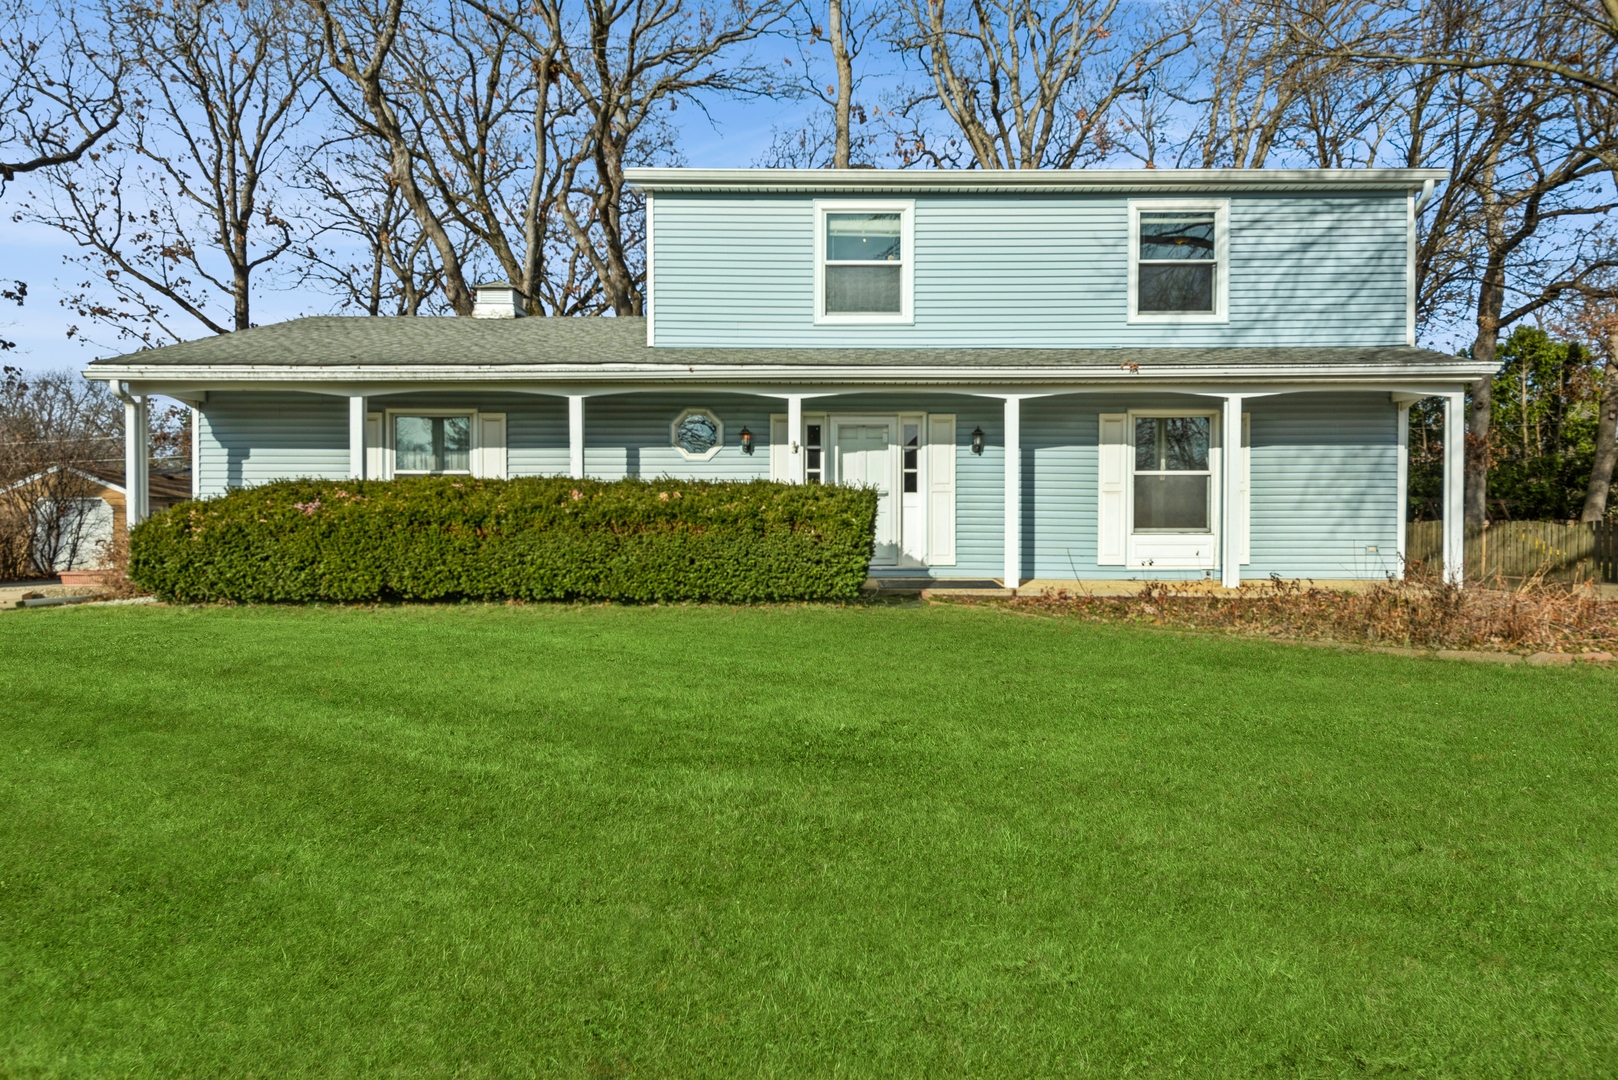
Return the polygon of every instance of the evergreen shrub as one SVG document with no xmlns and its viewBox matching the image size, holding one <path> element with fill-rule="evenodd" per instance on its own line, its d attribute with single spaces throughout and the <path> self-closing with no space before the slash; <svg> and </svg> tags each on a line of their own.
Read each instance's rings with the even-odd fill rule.
<svg viewBox="0 0 1618 1080">
<path fill-rule="evenodd" d="M 746 602 L 853 598 L 865 579 L 872 550 L 878 496 L 874 490 L 771 482 L 599 481 L 552 478 L 486 480 L 463 477 L 414 477 L 385 481 L 282 481 L 174 506 L 141 524 L 131 536 L 129 578 L 163 598 L 186 602 L 228 601 L 275 602 L 478 599 Z"/>
</svg>

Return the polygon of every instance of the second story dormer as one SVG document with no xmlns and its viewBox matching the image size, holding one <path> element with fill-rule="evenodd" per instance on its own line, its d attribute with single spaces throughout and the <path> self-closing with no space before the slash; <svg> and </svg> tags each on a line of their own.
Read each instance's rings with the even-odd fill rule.
<svg viewBox="0 0 1618 1080">
<path fill-rule="evenodd" d="M 647 196 L 649 344 L 680 347 L 1070 348 L 1077 347 L 1328 347 L 1414 344 L 1414 200 L 1444 174 L 1431 170 L 1171 170 L 971 171 L 641 169 L 628 177 Z"/>
</svg>

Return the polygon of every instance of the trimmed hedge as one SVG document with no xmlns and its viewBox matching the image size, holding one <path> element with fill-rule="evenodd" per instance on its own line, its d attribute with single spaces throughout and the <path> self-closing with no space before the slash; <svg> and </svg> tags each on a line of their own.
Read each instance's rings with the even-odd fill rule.
<svg viewBox="0 0 1618 1080">
<path fill-rule="evenodd" d="M 164 598 L 188 602 L 221 601 L 275 602 L 480 599 L 746 602 L 853 598 L 865 580 L 873 543 L 877 498 L 875 490 L 769 482 L 597 481 L 550 478 L 485 480 L 457 477 L 415 477 L 386 481 L 283 481 L 175 506 L 142 523 L 131 536 L 129 578 Z"/>
</svg>

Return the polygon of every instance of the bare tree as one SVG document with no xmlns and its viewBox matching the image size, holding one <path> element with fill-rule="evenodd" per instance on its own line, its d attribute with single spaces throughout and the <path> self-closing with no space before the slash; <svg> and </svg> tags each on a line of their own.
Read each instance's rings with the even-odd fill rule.
<svg viewBox="0 0 1618 1080">
<path fill-rule="evenodd" d="M 1599 343 L 1603 357 L 1599 382 L 1596 431 L 1591 474 L 1588 481 L 1580 519 L 1585 522 L 1598 522 L 1606 517 L 1610 504 L 1610 494 L 1615 468 L 1618 464 L 1618 310 L 1611 302 L 1586 304 L 1579 313 L 1578 321 L 1584 336 Z"/>
<path fill-rule="evenodd" d="M 982 168 L 1069 168 L 1105 159 L 1117 152 L 1116 110 L 1125 99 L 1168 89 L 1178 80 L 1171 63 L 1190 49 L 1203 7 L 1182 5 L 1133 5 L 1114 0 L 899 0 L 900 13 L 893 34 L 893 46 L 919 63 L 931 85 L 908 95 L 898 111 L 910 126 L 897 134 L 901 159 L 942 165 L 959 164 L 961 153 L 931 129 L 932 117 L 940 111 L 963 143 L 970 163 Z"/>
<path fill-rule="evenodd" d="M 17 175 L 77 163 L 120 124 L 124 111 L 122 88 L 126 65 L 120 55 L 97 50 L 79 27 L 73 9 L 51 4 L 41 6 L 26 0 L 0 1 L 0 194 Z"/>
<path fill-rule="evenodd" d="M 692 8 L 686 0 L 584 0 L 576 12 L 558 0 L 533 0 L 534 19 L 475 0 L 466 1 L 489 17 L 523 35 L 535 52 L 554 48 L 558 74 L 578 96 L 585 122 L 584 145 L 590 172 L 575 175 L 573 188 L 582 198 L 563 200 L 558 206 L 560 218 L 577 251 L 588 261 L 602 290 L 604 305 L 619 315 L 642 315 L 644 302 L 640 199 L 628 190 L 623 169 L 656 155 L 673 156 L 667 114 L 708 94 L 751 94 L 770 84 L 767 73 L 737 52 L 785 16 L 779 0 L 737 0 L 721 9 Z"/>
<path fill-rule="evenodd" d="M 1520 3 L 1515 0 L 1455 0 L 1433 7 L 1430 13 L 1454 27 L 1471 30 L 1436 40 L 1420 30 L 1419 9 L 1424 6 L 1407 0 L 1385 0 L 1389 23 L 1402 29 L 1398 35 L 1367 41 L 1326 20 L 1319 23 L 1314 43 L 1323 51 L 1356 61 L 1443 68 L 1463 72 L 1496 72 L 1509 69 L 1529 74 L 1566 90 L 1591 93 L 1618 104 L 1618 0 L 1542 0 L 1536 3 Z"/>
<path fill-rule="evenodd" d="M 704 94 L 757 90 L 763 73 L 733 54 L 779 18 L 778 0 L 740 0 L 717 12 L 690 7 L 688 0 L 588 0 L 575 6 L 552 0 L 503 6 L 470 0 L 406 21 L 401 0 L 376 4 L 311 0 L 324 25 L 328 60 L 352 92 L 337 99 L 354 124 L 389 148 L 391 180 L 436 253 L 449 306 L 462 315 L 472 311 L 467 262 L 456 246 L 458 234 L 475 238 L 474 258 L 486 259 L 524 293 L 531 313 L 641 313 L 644 272 L 641 202 L 623 180 L 625 166 L 673 158 L 669 113 Z"/>
<path fill-rule="evenodd" d="M 69 370 L 30 376 L 9 366 L 0 373 L 0 579 L 47 573 L 98 562 L 109 553 L 91 551 L 96 518 L 91 508 L 100 485 L 91 475 L 118 454 L 122 409 L 103 384 L 92 384 Z"/>
<path fill-rule="evenodd" d="M 797 74 L 789 83 L 796 95 L 817 103 L 817 108 L 801 127 L 785 131 L 775 130 L 771 145 L 758 162 L 770 168 L 847 168 L 870 161 L 877 136 L 874 130 L 855 130 L 855 124 L 864 125 L 871 119 L 869 110 L 854 98 L 864 78 L 854 68 L 874 32 L 886 26 L 894 13 L 884 0 L 856 5 L 850 0 L 827 0 L 824 16 L 816 0 L 800 0 L 787 9 L 795 28 L 798 58 L 787 60 Z M 820 51 L 824 45 L 830 64 L 830 81 L 824 76 Z"/>
<path fill-rule="evenodd" d="M 442 302 L 442 269 L 429 242 L 387 171 L 387 150 L 360 136 L 320 149 L 304 167 L 305 182 L 318 200 L 307 212 L 312 220 L 311 239 L 305 251 L 305 280 L 317 282 L 335 296 L 338 308 L 355 308 L 367 315 L 416 316 Z M 460 254 L 469 259 L 469 242 L 462 238 Z"/>
<path fill-rule="evenodd" d="M 1398 120 L 1400 108 L 1413 80 L 1386 66 L 1376 67 L 1341 57 L 1316 55 L 1299 46 L 1318 21 L 1361 24 L 1380 15 L 1372 0 L 1237 0 L 1215 6 L 1195 45 L 1196 66 L 1203 74 L 1191 101 L 1197 119 L 1178 154 L 1180 166 L 1262 168 L 1279 161 L 1317 167 L 1357 167 L 1375 164 Z"/>
<path fill-rule="evenodd" d="M 295 236 L 274 195 L 295 127 L 307 111 L 315 62 L 300 37 L 296 9 L 281 0 L 239 0 L 221 5 L 206 0 L 182 0 L 152 8 L 140 3 L 104 8 L 100 16 L 113 47 L 121 49 L 141 76 L 126 136 L 94 165 L 74 172 L 55 171 L 44 194 L 30 201 L 24 216 L 60 229 L 87 252 L 79 261 L 90 273 L 71 302 L 79 314 L 147 344 L 186 339 L 199 327 L 215 334 L 251 326 L 254 277 L 294 248 Z"/>
</svg>

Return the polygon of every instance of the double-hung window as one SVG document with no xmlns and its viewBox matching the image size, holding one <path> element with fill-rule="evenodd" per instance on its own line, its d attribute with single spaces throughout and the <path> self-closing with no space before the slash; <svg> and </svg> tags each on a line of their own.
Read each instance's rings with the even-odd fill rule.
<svg viewBox="0 0 1618 1080">
<path fill-rule="evenodd" d="M 913 205 L 910 201 L 849 202 L 816 202 L 816 323 L 911 322 L 913 282 Z"/>
<path fill-rule="evenodd" d="M 1213 418 L 1206 415 L 1134 416 L 1133 532 L 1211 532 L 1212 476 L 1210 457 Z"/>
<path fill-rule="evenodd" d="M 1225 322 L 1228 316 L 1228 205 L 1227 201 L 1135 200 L 1130 202 L 1129 322 Z"/>
<path fill-rule="evenodd" d="M 440 414 L 418 415 L 399 413 L 392 416 L 393 471 L 394 475 L 470 473 L 473 444 L 471 414 Z"/>
</svg>

